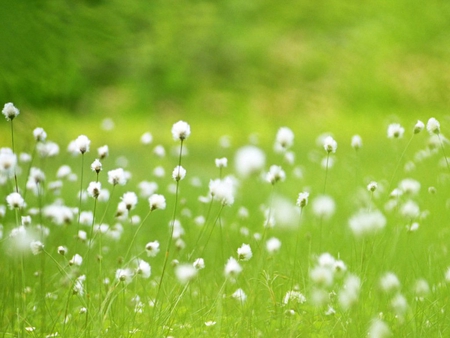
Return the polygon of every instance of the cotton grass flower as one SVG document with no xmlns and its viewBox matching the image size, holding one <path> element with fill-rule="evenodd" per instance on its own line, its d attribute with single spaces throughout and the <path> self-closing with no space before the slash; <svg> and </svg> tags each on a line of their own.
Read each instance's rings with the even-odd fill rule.
<svg viewBox="0 0 450 338">
<path fill-rule="evenodd" d="M 227 278 L 234 278 L 242 272 L 242 268 L 241 266 L 235 258 L 231 257 L 230 257 L 227 262 L 225 266 L 224 273 Z"/>
<path fill-rule="evenodd" d="M 140 140 L 142 144 L 147 145 L 152 143 L 153 139 L 153 137 L 151 133 L 150 132 L 146 132 L 141 136 Z"/>
<path fill-rule="evenodd" d="M 324 140 L 323 146 L 325 150 L 328 154 L 331 153 L 335 153 L 337 149 L 337 142 L 331 136 L 327 136 Z"/>
<path fill-rule="evenodd" d="M 289 290 L 285 295 L 283 299 L 283 304 L 286 305 L 287 305 L 292 302 L 293 303 L 295 303 L 302 304 L 306 302 L 306 298 L 301 292 L 294 290 Z"/>
<path fill-rule="evenodd" d="M 387 135 L 388 138 L 402 138 L 405 130 L 401 125 L 397 123 L 393 123 L 388 126 Z"/>
<path fill-rule="evenodd" d="M 414 134 L 418 134 L 419 133 L 423 130 L 425 126 L 423 122 L 419 120 L 418 120 L 416 124 L 415 125 L 413 130 Z"/>
<path fill-rule="evenodd" d="M 223 168 L 227 167 L 228 162 L 227 158 L 223 157 L 225 158 L 216 158 L 215 160 L 215 164 L 217 168 Z"/>
<path fill-rule="evenodd" d="M 47 138 L 47 134 L 43 128 L 38 127 L 33 130 L 33 135 L 36 141 L 39 142 L 45 142 L 46 138 Z"/>
<path fill-rule="evenodd" d="M 20 114 L 20 113 L 19 109 L 16 108 L 13 103 L 10 102 L 5 104 L 2 110 L 2 113 L 5 117 L 7 121 L 11 121 Z"/>
<path fill-rule="evenodd" d="M 188 123 L 183 121 L 179 121 L 173 125 L 171 130 L 173 138 L 175 141 L 179 140 L 183 141 L 188 138 L 191 132 L 190 127 Z"/>
<path fill-rule="evenodd" d="M 82 154 L 83 154 L 89 151 L 90 144 L 91 142 L 87 136 L 85 135 L 80 135 L 75 141 L 75 146 L 78 151 Z"/>
<path fill-rule="evenodd" d="M 203 258 L 197 258 L 193 263 L 194 268 L 196 268 L 198 270 L 204 269 L 205 267 L 205 263 Z"/>
<path fill-rule="evenodd" d="M 115 276 L 117 280 L 126 284 L 127 284 L 131 283 L 133 276 L 133 272 L 131 269 L 127 268 L 123 269 L 117 269 L 116 272 Z"/>
<path fill-rule="evenodd" d="M 136 263 L 136 267 L 135 271 L 136 275 L 140 276 L 142 278 L 146 279 L 150 277 L 151 275 L 151 266 L 145 261 L 141 259 L 137 259 L 135 263 Z"/>
<path fill-rule="evenodd" d="M 349 219 L 349 226 L 351 230 L 356 237 L 361 237 L 372 234 L 376 233 L 385 227 L 387 222 L 385 216 L 378 210 L 369 211 L 364 209 L 365 210 L 361 210 Z"/>
<path fill-rule="evenodd" d="M 99 182 L 90 182 L 88 187 L 87 190 L 88 194 L 92 197 L 97 199 L 100 194 L 101 188 L 101 183 Z"/>
<path fill-rule="evenodd" d="M 172 177 L 175 181 L 179 181 L 185 178 L 186 174 L 186 170 L 180 165 L 176 166 L 172 173 Z"/>
<path fill-rule="evenodd" d="M 223 205 L 232 205 L 234 202 L 234 198 L 236 187 L 236 182 L 232 177 L 228 176 L 223 179 L 219 179 L 211 180 L 209 184 L 209 192 L 212 198 L 216 199 Z"/>
<path fill-rule="evenodd" d="M 178 280 L 181 284 L 185 284 L 189 282 L 194 279 L 197 275 L 198 271 L 192 264 L 180 264 L 175 267 L 175 274 Z"/>
<path fill-rule="evenodd" d="M 102 159 L 106 158 L 109 154 L 109 149 L 108 145 L 103 145 L 105 146 L 102 146 L 97 149 L 97 153 L 100 159 Z"/>
<path fill-rule="evenodd" d="M 345 310 L 347 310 L 355 304 L 356 304 L 358 300 L 361 287 L 361 282 L 360 278 L 354 275 L 349 275 L 345 280 L 343 288 L 340 291 L 338 295 L 338 300 L 341 307 Z"/>
<path fill-rule="evenodd" d="M 232 298 L 236 299 L 237 300 L 242 304 L 246 302 L 247 296 L 244 291 L 240 288 L 239 288 L 232 294 Z"/>
<path fill-rule="evenodd" d="M 431 135 L 435 134 L 439 135 L 440 133 L 440 124 L 437 119 L 436 119 L 433 117 L 429 119 L 426 126 L 427 130 L 430 134 Z"/>
<path fill-rule="evenodd" d="M 330 218 L 335 212 L 335 207 L 336 209 L 335 203 L 333 198 L 327 195 L 320 195 L 315 198 L 312 202 L 312 206 L 313 212 L 316 216 L 317 217 L 322 218 L 326 220 Z"/>
<path fill-rule="evenodd" d="M 301 192 L 298 197 L 297 200 L 296 205 L 301 208 L 305 207 L 308 204 L 309 192 Z"/>
<path fill-rule="evenodd" d="M 121 185 L 125 185 L 127 180 L 126 177 L 124 170 L 122 168 L 118 168 L 113 170 L 108 171 L 108 183 L 112 184 L 114 186 L 118 184 Z"/>
<path fill-rule="evenodd" d="M 102 164 L 99 159 L 95 159 L 91 165 L 91 170 L 97 173 L 98 174 L 102 169 Z"/>
<path fill-rule="evenodd" d="M 272 184 L 273 185 L 279 181 L 284 181 L 286 177 L 286 175 L 284 171 L 281 167 L 282 166 L 272 165 L 269 170 L 269 171 L 266 175 L 266 181 Z"/>
<path fill-rule="evenodd" d="M 129 211 L 133 209 L 134 209 L 138 202 L 138 198 L 135 192 L 125 192 L 121 198 L 122 202 L 124 203 L 127 210 Z"/>
<path fill-rule="evenodd" d="M 391 272 L 387 272 L 381 277 L 380 282 L 380 286 L 383 292 L 390 293 L 397 291 L 400 287 L 400 282 L 398 278 L 395 274 Z"/>
<path fill-rule="evenodd" d="M 154 241 L 146 244 L 145 249 L 146 252 L 149 257 L 155 257 L 160 251 L 160 244 L 158 241 Z"/>
<path fill-rule="evenodd" d="M 250 146 L 245 146 L 237 150 L 235 157 L 235 168 L 238 175 L 243 177 L 247 177 L 253 174 L 258 173 L 262 170 L 265 164 L 266 157 L 263 151 L 257 147 L 252 145 L 248 145 Z"/>
<path fill-rule="evenodd" d="M 13 192 L 6 197 L 6 201 L 10 209 L 21 209 L 25 207 L 27 205 L 26 204 L 22 196 L 17 192 Z"/>
<path fill-rule="evenodd" d="M 83 258 L 79 254 L 75 254 L 72 258 L 73 259 L 69 260 L 69 265 L 72 265 L 81 266 L 82 262 L 83 262 Z"/>
<path fill-rule="evenodd" d="M 351 147 L 355 149 L 355 150 L 359 150 L 362 146 L 362 140 L 360 136 L 358 135 L 353 135 L 351 141 Z"/>
<path fill-rule="evenodd" d="M 391 337 L 391 332 L 388 326 L 385 322 L 380 319 L 376 318 L 372 322 L 369 328 L 368 333 L 368 338 L 384 338 Z"/>
<path fill-rule="evenodd" d="M 148 198 L 149 206 L 151 211 L 155 210 L 160 209 L 162 210 L 166 208 L 166 201 L 164 196 L 159 194 L 153 194 Z"/>
<path fill-rule="evenodd" d="M 246 244 L 242 244 L 237 250 L 238 259 L 242 261 L 247 261 L 251 259 L 253 255 L 252 252 L 250 245 Z"/>
<path fill-rule="evenodd" d="M 30 248 L 33 255 L 37 255 L 42 252 L 44 248 L 44 244 L 42 242 L 38 241 L 32 241 L 30 244 Z"/>
<path fill-rule="evenodd" d="M 286 150 L 290 148 L 293 144 L 294 138 L 294 134 L 292 130 L 290 128 L 286 127 L 282 127 L 278 129 L 276 136 L 275 145 L 275 149 L 277 152 L 281 152 Z"/>
<path fill-rule="evenodd" d="M 273 254 L 279 251 L 281 247 L 281 242 L 278 238 L 274 237 L 273 237 L 266 241 L 266 250 L 271 254 Z"/>
</svg>

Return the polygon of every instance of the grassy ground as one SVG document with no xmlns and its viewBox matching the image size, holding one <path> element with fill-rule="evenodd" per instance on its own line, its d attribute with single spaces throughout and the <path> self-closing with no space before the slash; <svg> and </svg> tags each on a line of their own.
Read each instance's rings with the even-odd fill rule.
<svg viewBox="0 0 450 338">
<path fill-rule="evenodd" d="M 415 135 L 412 130 L 416 120 L 399 119 L 407 131 L 401 139 L 387 139 L 387 120 L 327 119 L 318 123 L 315 117 L 299 118 L 287 125 L 295 132 L 295 143 L 289 150 L 296 154 L 293 164 L 272 149 L 276 133 L 282 123 L 270 119 L 244 125 L 228 120 L 218 123 L 202 118 L 190 122 L 192 133 L 183 143 L 190 153 L 181 160 L 188 173 L 175 195 L 171 172 L 178 162 L 179 142 L 172 141 L 170 116 L 137 127 L 135 121 L 117 120 L 115 129 L 107 132 L 99 127 L 102 118 L 90 121 L 60 120 L 58 116 L 42 115 L 36 123 L 47 128 L 49 139 L 58 141 L 62 152 L 55 158 L 33 159 L 33 165 L 45 171 L 46 180 L 37 194 L 25 189 L 27 164 L 19 164 L 23 171 L 18 176 L 20 191 L 26 197 L 27 207 L 7 211 L 3 219 L 2 256 L 1 313 L 3 334 L 47 336 L 52 334 L 94 336 L 105 334 L 116 336 L 307 336 L 360 337 L 370 333 L 370 337 L 399 336 L 446 336 L 449 330 L 447 313 L 448 289 L 447 198 L 449 170 L 443 156 L 449 146 L 444 142 L 430 148 L 430 137 L 425 130 Z M 147 197 L 140 197 L 138 205 L 125 218 L 117 217 L 117 205 L 125 191 L 136 191 L 142 179 L 158 183 L 158 192 L 166 197 L 167 208 L 149 213 Z M 45 217 L 42 210 L 59 200 L 59 206 L 79 207 L 83 211 L 95 211 L 94 225 L 104 223 L 112 228 L 102 235 L 92 231 L 92 225 L 78 225 L 76 212 L 70 222 L 59 225 Z M 98 180 L 112 193 L 108 202 L 96 202 L 92 197 L 79 201 L 76 193 L 97 178 L 88 166 L 97 157 L 96 148 L 106 143 L 110 146 L 110 155 L 104 161 Z M 250 143 L 257 144 L 267 156 L 261 175 L 244 178 L 236 174 L 235 150 Z M 208 181 L 229 174 L 234 175 L 238 182 L 234 203 L 223 208 L 218 201 L 201 203 L 199 197 L 208 195 Z M 362 212 L 364 222 L 378 209 L 386 220 L 386 226 L 377 233 L 356 237 L 349 227 L 350 219 Z M 14 120 L 16 149 L 33 151 L 32 123 L 25 111 Z M 81 182 L 81 156 L 73 157 L 66 152 L 67 143 L 83 132 L 92 139 L 91 151 L 84 155 L 83 178 Z M 191 265 L 197 257 L 203 258 L 206 266 L 187 284 L 180 282 L 172 260 Z M 242 273 L 226 277 L 224 267 L 230 256 L 238 260 L 237 249 L 244 243 L 250 245 L 254 256 L 248 261 L 239 261 Z M 64 181 L 60 193 L 49 190 L 50 182 L 56 180 L 56 168 L 67 163 L 78 176 L 76 182 Z M 324 131 L 330 131 L 339 144 L 336 153 L 328 155 L 335 164 L 326 170 L 322 165 L 328 156 L 317 138 Z M 15 246 L 11 232 L 21 224 L 21 215 L 31 215 L 32 223 L 24 228 L 29 234 L 22 249 Z M 107 172 L 121 165 L 132 174 L 125 186 L 107 184 Z M 317 197 L 327 194 L 335 201 L 335 210 L 329 218 L 316 212 Z M 270 185 L 264 178 L 271 164 L 282 165 L 287 180 Z M 170 234 L 168 224 L 174 218 L 179 220 L 185 232 L 180 237 L 185 247 L 175 238 L 166 257 Z M 151 264 L 151 276 L 145 279 L 136 274 L 134 256 Z M 156 257 L 148 257 L 144 249 L 147 242 L 160 241 L 161 251 Z M 310 191 L 309 203 L 302 210 L 294 204 L 301 191 Z M 39 239 L 44 245 L 44 252 L 32 256 L 28 241 Z M 350 138 L 355 132 L 361 135 L 364 145 L 357 151 L 350 146 Z M 282 248 L 272 253 L 265 249 L 269 238 L 279 238 Z M 140 145 L 139 138 L 144 131 L 152 131 L 154 139 L 151 145 Z M 132 268 L 129 284 L 117 278 L 117 270 Z M 228 167 L 219 172 L 214 163 L 215 158 L 228 157 Z M 225 134 L 231 135 L 231 148 L 219 146 L 219 138 Z M 160 158 L 152 153 L 158 143 L 166 148 L 167 156 Z M 399 183 L 409 177 L 420 183 L 420 190 Z M 14 190 L 14 180 L 7 180 L 3 189 L 4 198 Z M 68 264 L 75 252 L 84 257 L 81 266 Z M 122 224 L 123 231 L 117 240 L 112 239 L 113 225 Z M 288 291 L 300 292 L 306 300 L 295 298 L 284 300 Z M 378 189 L 372 194 L 365 188 L 371 180 L 378 182 Z M 89 241 L 76 240 L 78 230 L 85 230 Z M 164 178 L 153 175 L 156 166 L 166 169 Z M 68 254 L 63 257 L 56 252 L 59 245 L 67 246 Z M 396 275 L 383 285 L 380 280 L 389 271 Z M 395 198 L 388 197 L 396 186 L 404 193 Z M 449 124 L 444 117 L 441 121 L 442 139 Z M 81 275 L 86 276 L 82 293 L 77 289 Z M 269 213 L 277 221 L 273 227 L 267 227 Z M 205 216 L 204 226 L 197 225 L 196 216 Z M 139 215 L 141 222 L 130 224 L 132 215 Z M 48 236 L 40 232 L 39 223 L 49 229 Z M 236 296 L 238 288 L 243 290 L 246 299 Z M 415 222 L 420 225 L 417 231 L 408 230 Z"/>
</svg>

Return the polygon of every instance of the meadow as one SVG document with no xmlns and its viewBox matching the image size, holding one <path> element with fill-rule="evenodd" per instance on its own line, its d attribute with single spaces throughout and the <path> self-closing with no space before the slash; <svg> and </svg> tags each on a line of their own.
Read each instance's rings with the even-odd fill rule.
<svg viewBox="0 0 450 338">
<path fill-rule="evenodd" d="M 262 123 L 242 134 L 226 134 L 233 129 L 209 123 L 208 128 L 198 119 L 192 122 L 166 119 L 133 132 L 109 119 L 92 123 L 73 121 L 69 132 L 55 140 L 56 128 L 33 124 L 26 110 L 21 112 L 12 104 L 5 104 L 2 148 L 0 154 L 1 192 L 1 236 L 0 331 L 3 337 L 96 337 L 101 336 L 124 337 L 270 337 L 446 337 L 449 333 L 450 260 L 448 253 L 448 196 L 450 168 L 447 157 L 449 119 L 425 117 L 420 121 L 404 118 L 391 118 L 373 123 L 369 118 L 334 129 L 332 121 L 326 123 L 327 133 L 320 124 L 275 125 L 261 130 Z"/>
</svg>

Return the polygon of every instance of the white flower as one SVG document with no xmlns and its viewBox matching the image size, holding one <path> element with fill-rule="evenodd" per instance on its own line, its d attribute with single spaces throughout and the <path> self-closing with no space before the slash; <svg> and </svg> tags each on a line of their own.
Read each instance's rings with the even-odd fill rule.
<svg viewBox="0 0 450 338">
<path fill-rule="evenodd" d="M 372 192 L 373 192 L 377 189 L 378 185 L 377 182 L 373 181 L 372 181 L 367 185 L 367 189 Z"/>
<path fill-rule="evenodd" d="M 47 135 L 44 129 L 39 127 L 33 130 L 33 135 L 36 141 L 39 142 L 44 142 L 46 140 L 47 136 Z"/>
<path fill-rule="evenodd" d="M 356 150 L 360 149 L 362 146 L 362 140 L 360 136 L 358 135 L 354 135 L 351 140 L 351 146 Z"/>
<path fill-rule="evenodd" d="M 13 120 L 16 116 L 18 116 L 20 112 L 13 104 L 14 103 L 6 103 L 3 108 L 2 113 L 5 117 L 7 121 Z"/>
<path fill-rule="evenodd" d="M 186 170 L 181 166 L 176 166 L 172 173 L 173 180 L 179 181 L 185 178 L 186 174 Z"/>
<path fill-rule="evenodd" d="M 215 159 L 215 163 L 216 167 L 221 168 L 227 167 L 228 159 L 224 157 L 225 158 L 217 158 Z"/>
<path fill-rule="evenodd" d="M 213 198 L 218 200 L 223 205 L 231 205 L 234 203 L 235 187 L 235 181 L 229 175 L 223 179 L 219 179 L 211 180 L 209 184 L 209 190 L 210 194 Z"/>
<path fill-rule="evenodd" d="M 235 157 L 235 168 L 237 172 L 240 176 L 246 177 L 252 175 L 250 174 L 258 173 L 262 170 L 265 164 L 265 155 L 263 151 L 255 146 L 244 146 L 237 151 Z"/>
<path fill-rule="evenodd" d="M 380 280 L 380 284 L 381 288 L 384 292 L 388 293 L 396 291 L 400 288 L 400 282 L 398 278 L 394 273 L 389 272 L 382 276 Z"/>
<path fill-rule="evenodd" d="M 140 140 L 142 144 L 147 145 L 151 143 L 152 143 L 153 139 L 153 137 L 151 133 L 150 132 L 146 132 L 141 136 Z"/>
<path fill-rule="evenodd" d="M 95 173 L 99 173 L 102 169 L 102 164 L 99 159 L 95 159 L 93 163 L 91 165 L 91 170 L 97 172 Z"/>
<path fill-rule="evenodd" d="M 278 131 L 276 135 L 275 148 L 276 150 L 280 149 L 281 150 L 285 150 L 289 148 L 293 145 L 294 138 L 294 134 L 292 130 L 290 128 L 286 127 L 281 127 Z"/>
<path fill-rule="evenodd" d="M 230 257 L 227 262 L 225 266 L 224 272 L 226 277 L 235 277 L 241 273 L 242 269 L 242 268 L 235 258 L 231 257 Z"/>
<path fill-rule="evenodd" d="M 232 294 L 232 298 L 236 299 L 237 300 L 242 303 L 246 302 L 247 296 L 244 291 L 240 288 L 239 288 Z"/>
<path fill-rule="evenodd" d="M 429 119 L 426 126 L 428 131 L 431 135 L 435 134 L 439 134 L 440 132 L 440 123 L 433 117 Z"/>
<path fill-rule="evenodd" d="M 9 194 L 6 198 L 7 203 L 10 209 L 14 209 L 16 208 L 20 209 L 25 207 L 25 205 L 26 205 L 24 200 L 20 194 L 16 192 L 12 192 L 14 193 Z"/>
<path fill-rule="evenodd" d="M 98 155 L 100 159 L 102 159 L 106 158 L 109 154 L 109 147 L 106 145 L 99 147 L 97 150 Z"/>
<path fill-rule="evenodd" d="M 181 284 L 186 284 L 197 276 L 198 270 L 191 264 L 180 264 L 175 267 L 175 274 L 178 280 Z"/>
<path fill-rule="evenodd" d="M 79 254 L 75 254 L 69 262 L 69 265 L 75 265 L 80 266 L 82 264 L 83 260 L 83 259 Z"/>
<path fill-rule="evenodd" d="M 313 201 L 312 204 L 313 211 L 316 216 L 320 218 L 328 219 L 334 214 L 335 210 L 335 203 L 333 199 L 331 197 L 326 195 L 316 197 Z"/>
<path fill-rule="evenodd" d="M 84 295 L 84 281 L 86 280 L 86 276 L 84 275 L 80 275 L 75 281 L 73 288 L 73 293 L 82 296 Z M 53 334 L 55 335 L 51 335 L 52 337 L 57 336 L 57 333 Z"/>
<path fill-rule="evenodd" d="M 136 274 L 142 277 L 143 278 L 149 278 L 151 274 L 151 267 L 148 263 L 141 259 L 137 259 L 136 262 L 137 267 L 136 268 Z"/>
<path fill-rule="evenodd" d="M 205 263 L 203 258 L 198 258 L 193 262 L 193 266 L 198 270 L 205 268 Z"/>
<path fill-rule="evenodd" d="M 140 196 L 144 198 L 148 198 L 149 197 L 156 192 L 158 188 L 158 184 L 154 182 L 143 181 L 138 184 L 138 187 L 140 191 Z"/>
<path fill-rule="evenodd" d="M 250 245 L 246 244 L 242 244 L 237 250 L 238 258 L 239 260 L 246 261 L 250 260 L 252 257 L 252 251 Z"/>
<path fill-rule="evenodd" d="M 288 303 L 292 301 L 297 303 L 302 304 L 306 302 L 306 297 L 301 293 L 299 291 L 291 290 L 292 291 L 288 291 L 283 299 L 283 304 L 287 305 Z"/>
<path fill-rule="evenodd" d="M 368 338 L 386 338 L 391 336 L 391 332 L 389 328 L 385 322 L 379 319 L 374 319 L 371 324 L 369 330 L 368 334 Z"/>
<path fill-rule="evenodd" d="M 148 199 L 149 204 L 151 212 L 152 211 L 158 209 L 165 209 L 166 207 L 166 201 L 164 196 L 159 194 L 152 194 Z"/>
<path fill-rule="evenodd" d="M 122 168 L 116 168 L 118 169 L 110 170 L 108 173 L 108 182 L 113 185 L 117 185 L 117 184 L 121 185 L 125 185 L 127 179 L 124 171 Z"/>
<path fill-rule="evenodd" d="M 418 120 L 414 127 L 414 134 L 420 133 L 424 128 L 425 126 L 423 122 L 419 120 Z"/>
<path fill-rule="evenodd" d="M 277 238 L 273 237 L 266 241 L 266 248 L 269 253 L 271 253 L 271 254 L 279 251 L 281 247 L 281 241 Z"/>
<path fill-rule="evenodd" d="M 404 129 L 401 125 L 397 123 L 393 123 L 388 126 L 387 135 L 388 138 L 402 138 L 405 130 Z"/>
<path fill-rule="evenodd" d="M 17 157 L 12 151 L 10 148 L 1 148 L 0 151 L 0 172 L 1 172 L 7 176 L 13 176 L 15 168 L 17 164 Z"/>
<path fill-rule="evenodd" d="M 154 241 L 146 244 L 145 249 L 147 253 L 148 256 L 153 257 L 154 257 L 159 253 L 160 249 L 160 245 L 158 241 Z"/>
<path fill-rule="evenodd" d="M 58 254 L 63 255 L 61 256 L 65 256 L 66 255 L 68 251 L 67 247 L 63 246 L 58 246 L 57 250 Z"/>
<path fill-rule="evenodd" d="M 344 310 L 347 310 L 354 304 L 358 301 L 358 299 L 361 287 L 361 282 L 360 278 L 354 275 L 351 275 L 346 278 L 343 288 L 340 291 L 338 295 L 338 299 L 341 306 Z"/>
<path fill-rule="evenodd" d="M 125 284 L 129 284 L 132 280 L 133 274 L 132 270 L 128 268 L 124 268 L 126 269 L 117 269 L 116 272 L 115 276 L 117 280 L 118 280 L 125 283 Z"/>
<path fill-rule="evenodd" d="M 128 211 L 134 209 L 138 201 L 138 199 L 137 195 L 133 192 L 125 192 L 121 199 L 125 205 Z"/>
<path fill-rule="evenodd" d="M 67 178 L 72 172 L 71 167 L 67 165 L 63 165 L 58 169 L 57 174 L 57 178 Z"/>
<path fill-rule="evenodd" d="M 274 184 L 279 181 L 284 181 L 286 177 L 285 173 L 281 167 L 276 165 L 272 165 L 269 170 L 269 171 L 266 175 L 266 180 L 273 185 Z"/>
<path fill-rule="evenodd" d="M 327 136 L 324 140 L 324 145 L 323 143 L 324 148 L 327 153 L 335 153 L 337 149 L 337 143 L 331 136 Z"/>
<path fill-rule="evenodd" d="M 30 244 L 30 248 L 33 254 L 33 255 L 37 255 L 43 251 L 44 247 L 44 245 L 39 241 L 32 241 Z"/>
<path fill-rule="evenodd" d="M 179 121 L 173 125 L 172 130 L 172 134 L 173 138 L 175 141 L 180 140 L 182 141 L 188 138 L 191 132 L 189 124 L 183 121 Z"/>
<path fill-rule="evenodd" d="M 154 148 L 153 152 L 157 157 L 161 157 L 161 158 L 165 156 L 166 152 L 164 147 L 162 145 L 158 145 Z"/>
<path fill-rule="evenodd" d="M 419 181 L 409 178 L 405 178 L 407 179 L 403 179 L 399 184 L 399 188 L 402 192 L 415 195 L 416 194 L 420 191 L 421 185 Z"/>
<path fill-rule="evenodd" d="M 88 194 L 92 197 L 94 198 L 98 198 L 99 195 L 101 190 L 101 183 L 99 182 L 90 182 L 88 187 L 87 190 Z"/>
<path fill-rule="evenodd" d="M 309 193 L 307 192 L 300 192 L 296 204 L 298 206 L 301 208 L 305 207 L 308 203 Z"/>
<path fill-rule="evenodd" d="M 75 145 L 77 150 L 82 154 L 89 151 L 90 141 L 87 136 L 83 135 L 80 135 L 75 141 Z"/>
<path fill-rule="evenodd" d="M 380 211 L 376 210 L 370 211 L 364 210 L 360 210 L 359 212 L 351 217 L 349 221 L 349 226 L 355 236 L 362 236 L 376 233 L 382 229 L 386 226 L 386 219 L 384 215 Z"/>
<path fill-rule="evenodd" d="M 312 281 L 313 282 L 318 285 L 322 287 L 323 286 L 327 287 L 333 284 L 334 277 L 333 270 L 332 271 L 329 267 L 323 266 L 315 266 L 310 272 L 310 277 Z"/>
</svg>

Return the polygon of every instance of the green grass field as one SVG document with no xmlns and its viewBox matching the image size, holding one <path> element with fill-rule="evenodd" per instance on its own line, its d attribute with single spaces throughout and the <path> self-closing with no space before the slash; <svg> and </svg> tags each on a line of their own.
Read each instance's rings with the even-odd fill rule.
<svg viewBox="0 0 450 338">
<path fill-rule="evenodd" d="M 360 120 L 340 118 L 335 129 L 329 120 L 323 124 L 306 120 L 288 125 L 264 122 L 252 128 L 240 128 L 241 134 L 233 133 L 233 123 L 219 127 L 210 121 L 187 121 L 193 133 L 182 141 L 172 139 L 170 118 L 161 119 L 157 125 L 135 126 L 117 121 L 114 130 L 101 130 L 100 122 L 72 121 L 64 135 L 57 131 L 64 125 L 56 120 L 46 128 L 44 117 L 41 121 L 49 137 L 37 142 L 33 136 L 34 122 L 23 112 L 11 122 L 3 121 L 4 135 L 14 134 L 14 154 L 28 153 L 29 159 L 20 156 L 17 165 L 7 166 L 13 156 L 11 138 L 5 137 L 0 159 L 3 201 L 1 247 L 0 324 L 2 336 L 123 337 L 275 336 L 292 337 L 446 337 L 450 330 L 448 312 L 450 274 L 448 250 L 448 196 L 450 168 L 446 161 L 448 120 L 442 118 L 439 133 L 413 132 L 417 119 Z M 66 150 L 70 141 L 83 134 L 91 138 L 90 151 L 73 156 Z M 124 185 L 109 183 L 110 170 L 123 167 L 130 175 Z M 103 167 L 98 175 L 89 168 L 104 144 L 109 145 L 109 155 L 100 161 Z M 156 193 L 165 197 L 165 208 L 150 210 L 148 198 Z M 388 126 L 398 121 L 405 128 L 400 137 L 388 138 Z M 337 149 L 324 150 L 323 132 L 329 132 L 337 142 Z M 17 190 L 27 204 L 14 208 L 7 196 Z M 138 197 L 137 206 L 121 207 L 120 202 L 128 202 L 125 192 L 135 192 Z M 98 181 L 110 194 L 97 196 L 87 186 Z M 179 164 L 187 170 L 186 177 L 178 181 L 172 178 L 172 171 Z M 295 136 L 293 142 L 288 134 L 283 143 L 277 133 L 280 127 L 289 127 Z M 50 140 L 57 140 L 59 151 L 55 156 L 45 156 L 45 149 L 52 149 Z M 160 251 L 154 256 L 147 253 L 146 246 L 157 240 Z M 300 192 L 309 192 L 308 203 L 302 207 L 296 204 Z M 260 150 L 237 157 L 238 151 L 249 144 Z M 356 133 L 362 137 L 362 148 L 351 147 L 351 139 Z M 139 139 L 146 130 L 152 133 L 152 142 L 144 145 Z M 228 158 L 227 167 L 217 168 L 215 159 Z M 57 171 L 63 165 L 67 165 L 73 176 Z M 153 182 L 153 187 L 139 188 L 141 181 Z M 378 183 L 373 192 L 367 188 L 370 182 Z M 180 144 L 188 153 L 179 158 Z M 165 149 L 165 155 L 155 150 L 159 144 Z M 76 253 L 82 257 L 81 265 L 74 257 Z"/>
</svg>

